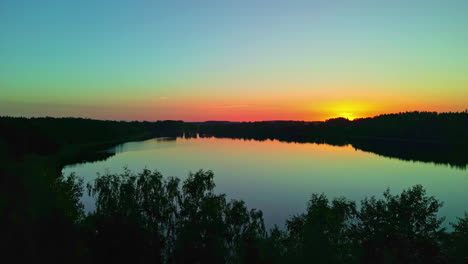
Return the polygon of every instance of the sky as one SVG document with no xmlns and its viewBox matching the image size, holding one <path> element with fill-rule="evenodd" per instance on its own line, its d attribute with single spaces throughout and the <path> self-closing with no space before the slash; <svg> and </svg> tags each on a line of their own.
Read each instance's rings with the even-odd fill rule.
<svg viewBox="0 0 468 264">
<path fill-rule="evenodd" d="M 292 120 L 316 121 L 341 116 L 352 119 L 385 113 L 408 111 L 462 111 L 468 108 L 468 0 L 425 1 L 325 0 L 296 1 L 292 0 L 228 0 L 166 1 L 134 0 L 130 1 L 82 0 L 78 1 L 58 0 L 0 0 L 0 115 L 19 116 L 67 116 L 117 120 L 181 120 L 190 121 L 223 120 L 237 121 Z"/>
</svg>

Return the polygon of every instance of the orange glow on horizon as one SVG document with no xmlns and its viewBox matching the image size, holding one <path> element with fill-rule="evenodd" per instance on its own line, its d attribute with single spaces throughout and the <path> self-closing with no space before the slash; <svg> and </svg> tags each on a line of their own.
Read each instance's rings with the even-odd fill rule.
<svg viewBox="0 0 468 264">
<path fill-rule="evenodd" d="M 352 101 L 341 101 L 337 102 L 327 103 L 321 106 L 317 107 L 315 111 L 319 111 L 323 113 L 322 118 L 318 121 L 323 121 L 331 118 L 335 118 L 342 117 L 347 119 L 352 120 L 359 118 L 369 117 L 378 114 L 384 110 L 383 107 L 377 107 L 371 104 L 366 102 Z"/>
<path fill-rule="evenodd" d="M 215 100 L 209 100 L 205 98 L 194 98 L 184 97 L 180 98 L 171 96 L 163 97 L 149 97 L 144 100 L 130 100 L 117 103 L 103 103 L 98 106 L 87 104 L 66 105 L 62 104 L 47 104 L 37 105 L 24 103 L 19 105 L 4 104 L 8 109 L 2 114 L 20 116 L 82 117 L 105 120 L 147 121 L 166 120 L 180 120 L 188 122 L 219 121 L 247 122 L 280 120 L 303 121 L 324 121 L 331 118 L 343 117 L 352 120 L 359 118 L 373 117 L 378 115 L 411 111 L 431 111 L 436 112 L 465 111 L 468 107 L 465 101 L 455 104 L 450 104 L 443 101 L 438 102 L 426 101 L 415 103 L 409 97 L 389 96 L 383 94 L 370 97 L 353 95 L 346 98 L 332 98 L 324 96 L 305 95 L 300 98 L 296 96 L 292 97 L 282 96 L 283 97 L 253 95 L 243 98 L 219 98 Z M 34 107 L 40 107 L 40 112 Z"/>
</svg>

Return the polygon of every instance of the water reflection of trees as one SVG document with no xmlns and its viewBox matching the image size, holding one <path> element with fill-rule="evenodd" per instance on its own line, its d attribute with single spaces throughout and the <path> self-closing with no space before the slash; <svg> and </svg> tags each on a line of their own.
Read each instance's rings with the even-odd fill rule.
<svg viewBox="0 0 468 264">
<path fill-rule="evenodd" d="M 333 119 L 321 122 L 273 121 L 267 122 L 223 123 L 205 123 L 185 126 L 186 135 L 195 137 L 197 133 L 202 137 L 234 138 L 238 139 L 263 141 L 268 140 L 277 140 L 285 142 L 327 144 L 337 146 L 343 146 L 351 144 L 354 148 L 387 157 L 397 158 L 403 160 L 412 161 L 431 162 L 437 164 L 444 164 L 459 168 L 466 169 L 468 164 L 468 155 L 465 154 L 468 147 L 468 111 L 457 113 L 413 112 L 394 114 L 382 115 L 371 118 L 360 119 L 352 121 L 342 118 Z"/>
</svg>

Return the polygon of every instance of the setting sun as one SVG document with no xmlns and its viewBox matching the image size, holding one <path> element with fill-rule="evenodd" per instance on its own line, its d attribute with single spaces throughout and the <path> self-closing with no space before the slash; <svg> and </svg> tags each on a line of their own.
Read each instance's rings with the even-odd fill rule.
<svg viewBox="0 0 468 264">
<path fill-rule="evenodd" d="M 356 117 L 353 113 L 346 112 L 344 113 L 340 113 L 338 117 L 342 117 L 346 118 L 350 120 L 354 120 Z"/>
<path fill-rule="evenodd" d="M 368 117 L 375 115 L 375 107 L 367 103 L 361 102 L 338 102 L 328 105 L 321 108 L 324 113 L 328 113 L 324 117 L 324 119 L 334 118 L 341 117 L 346 118 L 350 120 L 353 120 L 357 118 Z"/>
</svg>

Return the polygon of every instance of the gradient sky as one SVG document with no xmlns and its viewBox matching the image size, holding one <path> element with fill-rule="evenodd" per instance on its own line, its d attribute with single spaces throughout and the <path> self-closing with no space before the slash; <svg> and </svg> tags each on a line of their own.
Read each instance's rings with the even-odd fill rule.
<svg viewBox="0 0 468 264">
<path fill-rule="evenodd" d="M 446 111 L 462 111 L 468 108 L 468 1 L 420 1 L 330 0 L 314 1 L 236 0 L 159 1 L 141 0 L 126 1 L 82 0 L 78 1 L 56 0 L 0 0 L 0 115 L 27 116 L 70 116 L 125 120 L 149 120 L 172 119 L 191 121 L 214 120 L 323 120 L 330 117 L 343 116 L 351 118 L 369 116 L 381 113 L 415 110 Z"/>
</svg>

